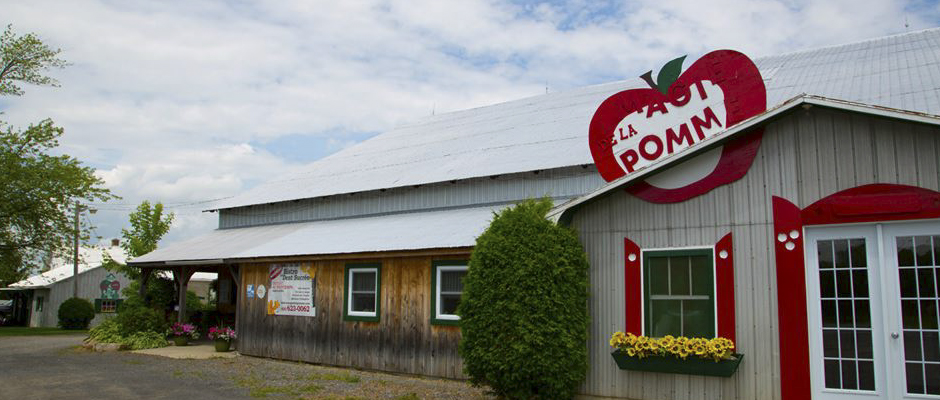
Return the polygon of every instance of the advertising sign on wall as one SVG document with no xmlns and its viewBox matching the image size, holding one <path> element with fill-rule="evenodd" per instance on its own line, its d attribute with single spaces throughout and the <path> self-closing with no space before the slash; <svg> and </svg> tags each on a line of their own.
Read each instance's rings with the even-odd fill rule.
<svg viewBox="0 0 940 400">
<path fill-rule="evenodd" d="M 316 280 L 315 271 L 311 265 L 303 264 L 276 264 L 271 266 L 269 271 L 270 287 L 268 291 L 267 313 L 270 315 L 315 316 L 315 296 Z"/>
<path fill-rule="evenodd" d="M 627 191 L 645 200 L 657 203 L 679 202 L 699 195 L 743 177 L 757 152 L 761 137 L 760 131 L 717 145 L 709 143 L 711 138 L 746 119 L 764 112 L 766 108 L 766 91 L 759 71 L 752 61 L 743 54 L 729 50 L 719 50 L 706 54 L 682 71 L 684 56 L 667 63 L 659 73 L 654 83 L 651 71 L 640 77 L 651 87 L 625 90 L 610 96 L 596 110 L 589 127 L 590 149 L 598 170 L 604 179 L 609 182 L 651 167 L 690 148 L 705 145 L 711 149 L 681 164 L 632 185 Z"/>
</svg>

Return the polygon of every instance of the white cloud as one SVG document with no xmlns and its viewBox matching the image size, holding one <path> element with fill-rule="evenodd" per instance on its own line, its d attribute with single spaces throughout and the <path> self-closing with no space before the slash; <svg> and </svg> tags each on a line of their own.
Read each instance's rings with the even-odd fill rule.
<svg viewBox="0 0 940 400">
<path fill-rule="evenodd" d="M 544 93 L 546 84 L 554 91 L 617 79 L 630 79 L 681 54 L 698 55 L 715 48 L 734 48 L 756 56 L 840 43 L 904 31 L 905 19 L 913 30 L 937 25 L 940 5 L 892 0 L 845 1 L 777 0 L 657 0 L 610 3 L 583 0 L 532 4 L 486 1 L 447 2 L 424 0 L 313 2 L 299 0 L 270 2 L 182 1 L 169 2 L 86 0 L 69 2 L 38 0 L 4 4 L 0 24 L 12 23 L 16 32 L 35 32 L 74 65 L 52 74 L 60 79 L 62 88 L 28 88 L 24 97 L 4 99 L 4 118 L 21 126 L 49 116 L 66 129 L 62 150 L 94 165 L 125 205 L 148 199 L 178 204 L 233 195 L 262 180 L 288 173 L 299 166 L 245 143 L 266 143 L 290 135 L 322 136 L 324 149 L 311 149 L 311 155 L 347 148 L 367 132 L 378 132 L 431 114 L 479 106 Z M 200 213 L 197 206 L 176 206 L 179 216 L 172 235 L 174 241 L 212 228 L 214 215 Z M 130 206 L 117 206 L 101 215 L 99 234 L 116 236 Z"/>
</svg>

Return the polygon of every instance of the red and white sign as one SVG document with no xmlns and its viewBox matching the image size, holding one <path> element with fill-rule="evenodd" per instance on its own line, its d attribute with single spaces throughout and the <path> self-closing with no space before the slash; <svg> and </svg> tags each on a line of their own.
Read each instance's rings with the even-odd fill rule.
<svg viewBox="0 0 940 400">
<path fill-rule="evenodd" d="M 680 74 L 681 58 L 669 63 L 660 73 L 658 84 L 654 84 L 649 76 L 643 76 L 652 88 L 625 90 L 610 96 L 599 106 L 592 119 L 589 130 L 590 149 L 596 165 L 603 178 L 608 182 L 650 167 L 703 142 L 734 125 L 766 110 L 766 91 L 758 69 L 746 55 L 730 50 L 718 50 L 705 55 Z M 727 142 L 631 186 L 628 191 L 646 200 L 659 203 L 684 201 L 741 178 L 746 172 L 756 154 L 762 132 L 758 131 Z M 675 81 L 671 83 L 669 75 L 674 72 Z"/>
</svg>

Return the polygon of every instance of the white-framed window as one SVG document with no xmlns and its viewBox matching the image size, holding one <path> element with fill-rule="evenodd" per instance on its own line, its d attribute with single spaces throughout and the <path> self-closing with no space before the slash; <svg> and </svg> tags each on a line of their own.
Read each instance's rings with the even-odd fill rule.
<svg viewBox="0 0 940 400">
<path fill-rule="evenodd" d="M 660 337 L 667 335 L 711 338 L 716 336 L 716 327 L 714 285 L 714 263 L 713 248 L 687 248 L 683 249 L 669 249 L 643 250 L 644 333 L 649 336 Z"/>
<path fill-rule="evenodd" d="M 375 322 L 379 321 L 381 298 L 381 264 L 350 264 L 346 266 L 345 298 L 344 319 L 356 321 L 370 321 Z"/>
<path fill-rule="evenodd" d="M 468 272 L 467 261 L 440 261 L 432 263 L 432 323 L 437 324 L 452 324 L 457 322 L 460 318 L 455 311 L 459 305 L 463 290 L 463 281 Z"/>
</svg>

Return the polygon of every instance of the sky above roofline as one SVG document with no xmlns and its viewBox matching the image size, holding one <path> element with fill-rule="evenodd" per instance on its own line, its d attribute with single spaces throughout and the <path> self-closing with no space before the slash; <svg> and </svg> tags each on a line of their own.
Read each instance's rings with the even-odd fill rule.
<svg viewBox="0 0 940 400">
<path fill-rule="evenodd" d="M 60 149 L 94 167 L 122 200 L 96 207 L 101 211 L 89 218 L 104 239 L 118 236 L 132 207 L 144 199 L 166 202 L 178 217 L 165 242 L 180 241 L 215 228 L 217 215 L 202 213 L 212 199 L 230 197 L 271 178 L 296 172 L 307 164 L 394 127 L 438 113 L 483 106 L 545 93 L 635 77 L 681 54 L 693 59 L 715 48 L 733 48 L 756 58 L 940 26 L 940 5 L 932 1 L 780 1 L 768 0 L 704 2 L 689 0 L 608 2 L 589 1 L 509 2 L 473 1 L 461 2 L 401 1 L 312 3 L 303 1 L 254 2 L 250 1 L 163 2 L 94 0 L 62 1 L 38 0 L 5 4 L 0 24 L 11 24 L 17 33 L 34 32 L 51 46 L 62 48 L 61 56 L 73 65 L 52 73 L 63 85 L 59 88 L 27 87 L 25 96 L 0 99 L 3 120 L 22 127 L 48 117 L 67 130 Z"/>
</svg>

